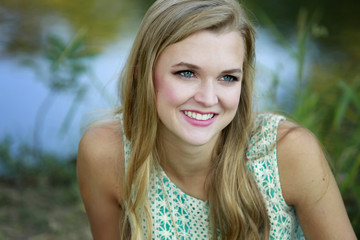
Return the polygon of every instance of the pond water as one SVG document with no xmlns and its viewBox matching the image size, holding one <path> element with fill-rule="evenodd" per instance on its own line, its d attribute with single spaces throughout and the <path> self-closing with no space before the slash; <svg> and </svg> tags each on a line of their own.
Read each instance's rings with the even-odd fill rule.
<svg viewBox="0 0 360 240">
<path fill-rule="evenodd" d="M 97 57 L 89 63 L 93 78 L 85 77 L 82 80 L 87 87 L 87 92 L 84 98 L 79 102 L 69 128 L 64 132 L 60 131 L 62 125 L 75 97 L 73 93 L 63 93 L 55 94 L 52 100 L 51 107 L 44 117 L 43 125 L 40 130 L 40 140 L 43 150 L 57 153 L 66 156 L 76 153 L 77 146 L 84 127 L 90 118 L 90 115 L 96 111 L 107 109 L 114 106 L 116 102 L 116 81 L 131 42 L 127 39 L 123 39 L 117 43 L 109 46 Z M 31 147 L 34 142 L 34 129 L 37 113 L 41 105 L 50 91 L 38 78 L 39 76 L 30 68 L 23 66 L 17 58 L 0 59 L 0 70 L 2 77 L 0 84 L 0 107 L 1 111 L 0 128 L 0 136 L 11 136 L 15 143 L 28 143 Z"/>
</svg>

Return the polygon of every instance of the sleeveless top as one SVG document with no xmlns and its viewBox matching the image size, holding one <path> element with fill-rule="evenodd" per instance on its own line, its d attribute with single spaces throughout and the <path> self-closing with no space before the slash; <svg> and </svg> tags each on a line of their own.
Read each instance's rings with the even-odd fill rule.
<svg viewBox="0 0 360 240">
<path fill-rule="evenodd" d="M 280 183 L 277 159 L 276 146 L 277 131 L 279 122 L 286 119 L 281 116 L 270 114 L 261 114 L 256 117 L 254 129 L 248 150 L 247 155 L 248 160 L 247 165 L 248 169 L 252 174 L 264 198 L 270 222 L 270 239 L 305 239 L 295 211 L 294 207 L 287 205 L 283 197 Z M 179 238 L 183 240 L 204 239 L 211 239 L 211 232 L 209 220 L 209 206 L 206 202 L 186 194 L 171 181 L 164 171 L 161 169 L 158 171 L 152 170 L 150 174 L 148 198 L 152 217 L 152 239 L 156 239 L 167 240 L 176 239 L 175 227 L 176 227 Z M 130 155 L 131 147 L 130 143 L 123 133 L 125 160 L 125 171 L 126 171 Z M 145 227 L 145 218 L 143 222 L 144 240 L 149 233 Z M 119 115 L 121 126 L 123 126 L 122 115 Z"/>
</svg>

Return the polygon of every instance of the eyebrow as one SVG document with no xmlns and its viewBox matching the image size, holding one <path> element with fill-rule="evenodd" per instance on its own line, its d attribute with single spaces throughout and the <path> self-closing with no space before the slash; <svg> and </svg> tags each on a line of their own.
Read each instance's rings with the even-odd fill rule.
<svg viewBox="0 0 360 240">
<path fill-rule="evenodd" d="M 200 69 L 200 67 L 196 65 L 184 62 L 180 62 L 180 63 L 174 65 L 171 67 L 185 67 L 193 69 Z"/>
<path fill-rule="evenodd" d="M 184 62 L 180 62 L 180 63 L 174 65 L 171 67 L 184 67 L 196 70 L 200 69 L 200 67 L 196 65 L 189 63 Z M 230 74 L 237 73 L 242 74 L 242 70 L 239 68 L 233 68 L 235 69 L 230 69 L 222 71 L 223 74 Z"/>
</svg>

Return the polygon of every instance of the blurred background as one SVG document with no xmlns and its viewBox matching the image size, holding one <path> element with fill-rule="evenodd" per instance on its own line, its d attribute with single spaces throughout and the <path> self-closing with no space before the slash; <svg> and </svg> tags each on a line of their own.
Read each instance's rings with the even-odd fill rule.
<svg viewBox="0 0 360 240">
<path fill-rule="evenodd" d="M 86 215 L 80 199 L 76 181 L 76 151 L 83 129 L 92 117 L 119 104 L 117 100 L 116 82 L 143 15 L 153 1 L 149 0 L 81 0 L 71 1 L 51 0 L 0 0 L 0 239 L 91 239 Z M 339 1 L 329 0 L 296 0 L 290 1 L 243 0 L 257 31 L 256 109 L 260 111 L 275 111 L 286 115 L 312 130 L 323 144 L 337 180 L 350 218 L 358 237 L 360 236 L 360 60 L 360 0 Z"/>
</svg>

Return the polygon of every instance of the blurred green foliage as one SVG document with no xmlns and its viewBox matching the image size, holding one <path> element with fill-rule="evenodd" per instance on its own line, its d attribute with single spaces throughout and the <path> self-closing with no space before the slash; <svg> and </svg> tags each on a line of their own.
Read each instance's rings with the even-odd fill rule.
<svg viewBox="0 0 360 240">
<path fill-rule="evenodd" d="M 32 148 L 25 144 L 24 145 L 20 145 L 13 152 L 15 143 L 13 141 L 10 137 L 7 137 L 1 140 L 0 145 L 0 171 L 1 169 L 0 180 L 1 183 L 9 183 L 16 187 L 36 186 L 53 187 L 70 187 L 76 180 L 76 170 L 75 157 L 71 160 L 60 158 L 51 154 L 43 154 L 39 157 L 38 155 L 34 155 Z"/>
<path fill-rule="evenodd" d="M 125 37 L 132 36 L 134 28 L 136 29 L 145 11 L 153 1 L 149 0 L 82 0 L 72 1 L 54 0 L 50 1 L 46 0 L 2 0 L 0 6 L 0 24 L 3 34 L 0 38 L 0 44 L 4 53 L 14 54 L 33 53 L 41 52 L 45 41 L 44 36 L 44 32 L 57 33 L 59 30 L 63 32 L 76 33 L 82 29 L 86 30 L 87 34 L 88 45 L 93 52 L 100 52 L 106 46 L 120 36 Z M 59 18 L 63 20 L 59 24 Z"/>
<path fill-rule="evenodd" d="M 332 167 L 348 212 L 351 221 L 357 235 L 360 237 L 360 147 L 360 61 L 344 58 L 340 61 L 331 61 L 316 60 L 305 68 L 310 48 L 309 44 L 310 40 L 315 41 L 319 34 L 320 28 L 320 37 L 326 37 L 326 29 L 318 24 L 307 10 L 303 9 L 299 11 L 295 43 L 294 45 L 275 25 L 265 13 L 259 14 L 266 27 L 271 30 L 281 46 L 289 52 L 297 66 L 297 72 L 293 77 L 291 86 L 282 83 L 287 82 L 282 80 L 278 73 L 272 73 L 272 89 L 269 93 L 268 109 L 281 112 L 312 131 L 316 135 L 326 151 L 329 162 Z M 277 93 L 281 87 L 289 93 L 290 99 Z"/>
</svg>

